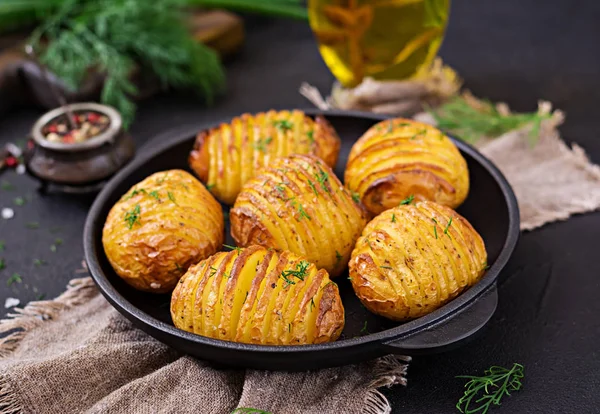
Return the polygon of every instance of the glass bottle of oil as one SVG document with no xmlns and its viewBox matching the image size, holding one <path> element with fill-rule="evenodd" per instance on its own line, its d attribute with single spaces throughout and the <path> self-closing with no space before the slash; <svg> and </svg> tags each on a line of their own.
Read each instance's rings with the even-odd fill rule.
<svg viewBox="0 0 600 414">
<path fill-rule="evenodd" d="M 359 84 L 367 76 L 382 80 L 410 78 L 422 68 L 431 64 L 442 42 L 449 14 L 450 0 L 308 0 L 310 24 L 319 45 L 320 52 L 325 62 L 334 75 L 344 86 L 351 87 Z"/>
</svg>

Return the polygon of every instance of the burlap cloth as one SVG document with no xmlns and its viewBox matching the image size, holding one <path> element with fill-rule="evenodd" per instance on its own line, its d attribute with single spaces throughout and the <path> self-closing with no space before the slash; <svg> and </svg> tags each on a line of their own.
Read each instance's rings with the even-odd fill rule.
<svg viewBox="0 0 600 414">
<path fill-rule="evenodd" d="M 0 413 L 229 413 L 238 407 L 251 407 L 275 413 L 387 413 L 391 411 L 389 403 L 376 388 L 406 383 L 407 358 L 389 356 L 369 363 L 313 372 L 291 373 L 216 369 L 205 362 L 181 355 L 135 328 L 115 311 L 100 295 L 89 278 L 72 280 L 65 294 L 52 301 L 33 302 L 0 323 L 0 380 Z M 590 163 L 580 147 L 569 148 L 560 138 L 556 128 L 563 120 L 562 114 L 556 111 L 552 117 L 544 122 L 537 145 L 531 146 L 527 126 L 485 144 L 480 150 L 499 166 L 514 188 L 520 203 L 522 229 L 529 230 L 550 221 L 566 219 L 570 215 L 600 208 L 600 168 Z M 539 110 L 549 111 L 550 107 L 545 103 Z"/>
</svg>

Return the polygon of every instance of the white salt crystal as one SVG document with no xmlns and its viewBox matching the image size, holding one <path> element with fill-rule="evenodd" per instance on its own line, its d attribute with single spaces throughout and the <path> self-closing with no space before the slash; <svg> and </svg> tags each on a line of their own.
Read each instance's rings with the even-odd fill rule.
<svg viewBox="0 0 600 414">
<path fill-rule="evenodd" d="M 23 164 L 19 164 L 16 168 L 16 173 L 20 175 L 23 175 L 25 173 L 26 169 L 25 165 Z"/>
<path fill-rule="evenodd" d="M 3 208 L 1 211 L 1 215 L 3 219 L 10 219 L 14 217 L 14 210 L 11 208 Z"/>
<path fill-rule="evenodd" d="M 20 304 L 20 300 L 15 298 L 10 297 L 6 299 L 4 307 L 8 309 L 9 308 L 17 306 Z"/>
</svg>

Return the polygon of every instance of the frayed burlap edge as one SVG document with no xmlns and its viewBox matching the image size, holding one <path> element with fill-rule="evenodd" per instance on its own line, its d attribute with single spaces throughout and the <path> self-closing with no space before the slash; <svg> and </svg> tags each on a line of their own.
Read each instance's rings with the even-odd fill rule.
<svg viewBox="0 0 600 414">
<path fill-rule="evenodd" d="M 28 332 L 45 322 L 55 319 L 59 313 L 70 308 L 84 303 L 99 293 L 90 277 L 74 279 L 70 281 L 65 292 L 53 300 L 31 302 L 23 308 L 16 308 L 6 319 L 0 320 L 0 335 L 6 335 L 0 341 L 0 359 L 4 358 L 16 350 L 21 340 L 26 336 Z M 16 394 L 4 376 L 0 373 L 0 414 L 15 414 L 23 412 L 23 408 Z"/>
<path fill-rule="evenodd" d="M 7 335 L 0 339 L 0 359 L 4 358 L 16 350 L 20 342 L 28 332 L 45 322 L 53 320 L 63 311 L 86 302 L 98 294 L 93 280 L 89 277 L 70 280 L 66 291 L 54 300 L 30 302 L 23 309 L 18 308 L 5 319 L 0 321 L 0 335 Z M 405 356 L 388 355 L 375 361 L 373 373 L 373 380 L 369 383 L 365 401 L 364 414 L 391 414 L 391 406 L 388 399 L 378 390 L 383 387 L 390 387 L 398 384 L 407 385 L 406 375 L 411 357 Z M 23 411 L 21 404 L 9 382 L 0 373 L 0 414 L 17 414 Z"/>
<path fill-rule="evenodd" d="M 71 280 L 68 285 L 66 291 L 54 300 L 40 301 L 31 302 L 23 308 L 15 308 L 14 313 L 10 313 L 6 319 L 0 320 L 0 335 L 7 335 L 0 339 L 0 359 L 6 357 L 18 347 L 19 342 L 28 332 L 46 321 L 51 320 L 56 318 L 60 312 L 77 305 L 82 304 L 98 294 L 98 292 L 91 278 L 86 277 Z"/>
<path fill-rule="evenodd" d="M 390 414 L 392 409 L 389 402 L 379 389 L 383 387 L 390 387 L 397 384 L 406 385 L 407 381 L 406 377 L 409 364 L 411 357 L 405 356 L 389 355 L 376 360 L 374 371 L 374 379 L 369 385 L 365 401 L 364 414 Z"/>
</svg>

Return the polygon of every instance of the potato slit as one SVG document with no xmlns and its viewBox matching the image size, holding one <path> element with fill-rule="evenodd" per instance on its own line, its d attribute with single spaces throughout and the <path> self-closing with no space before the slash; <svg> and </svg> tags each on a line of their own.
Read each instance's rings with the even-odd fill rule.
<svg viewBox="0 0 600 414">
<path fill-rule="evenodd" d="M 259 252 L 255 252 L 251 254 L 251 256 L 246 258 L 242 267 L 240 273 L 237 277 L 233 295 L 233 305 L 230 309 L 231 317 L 229 331 L 233 338 L 237 333 L 241 310 L 248 298 L 249 293 L 254 277 L 256 277 L 256 270 L 257 265 L 262 259 L 265 256 Z M 242 257 L 239 257 L 235 260 L 242 260 Z"/>
</svg>

